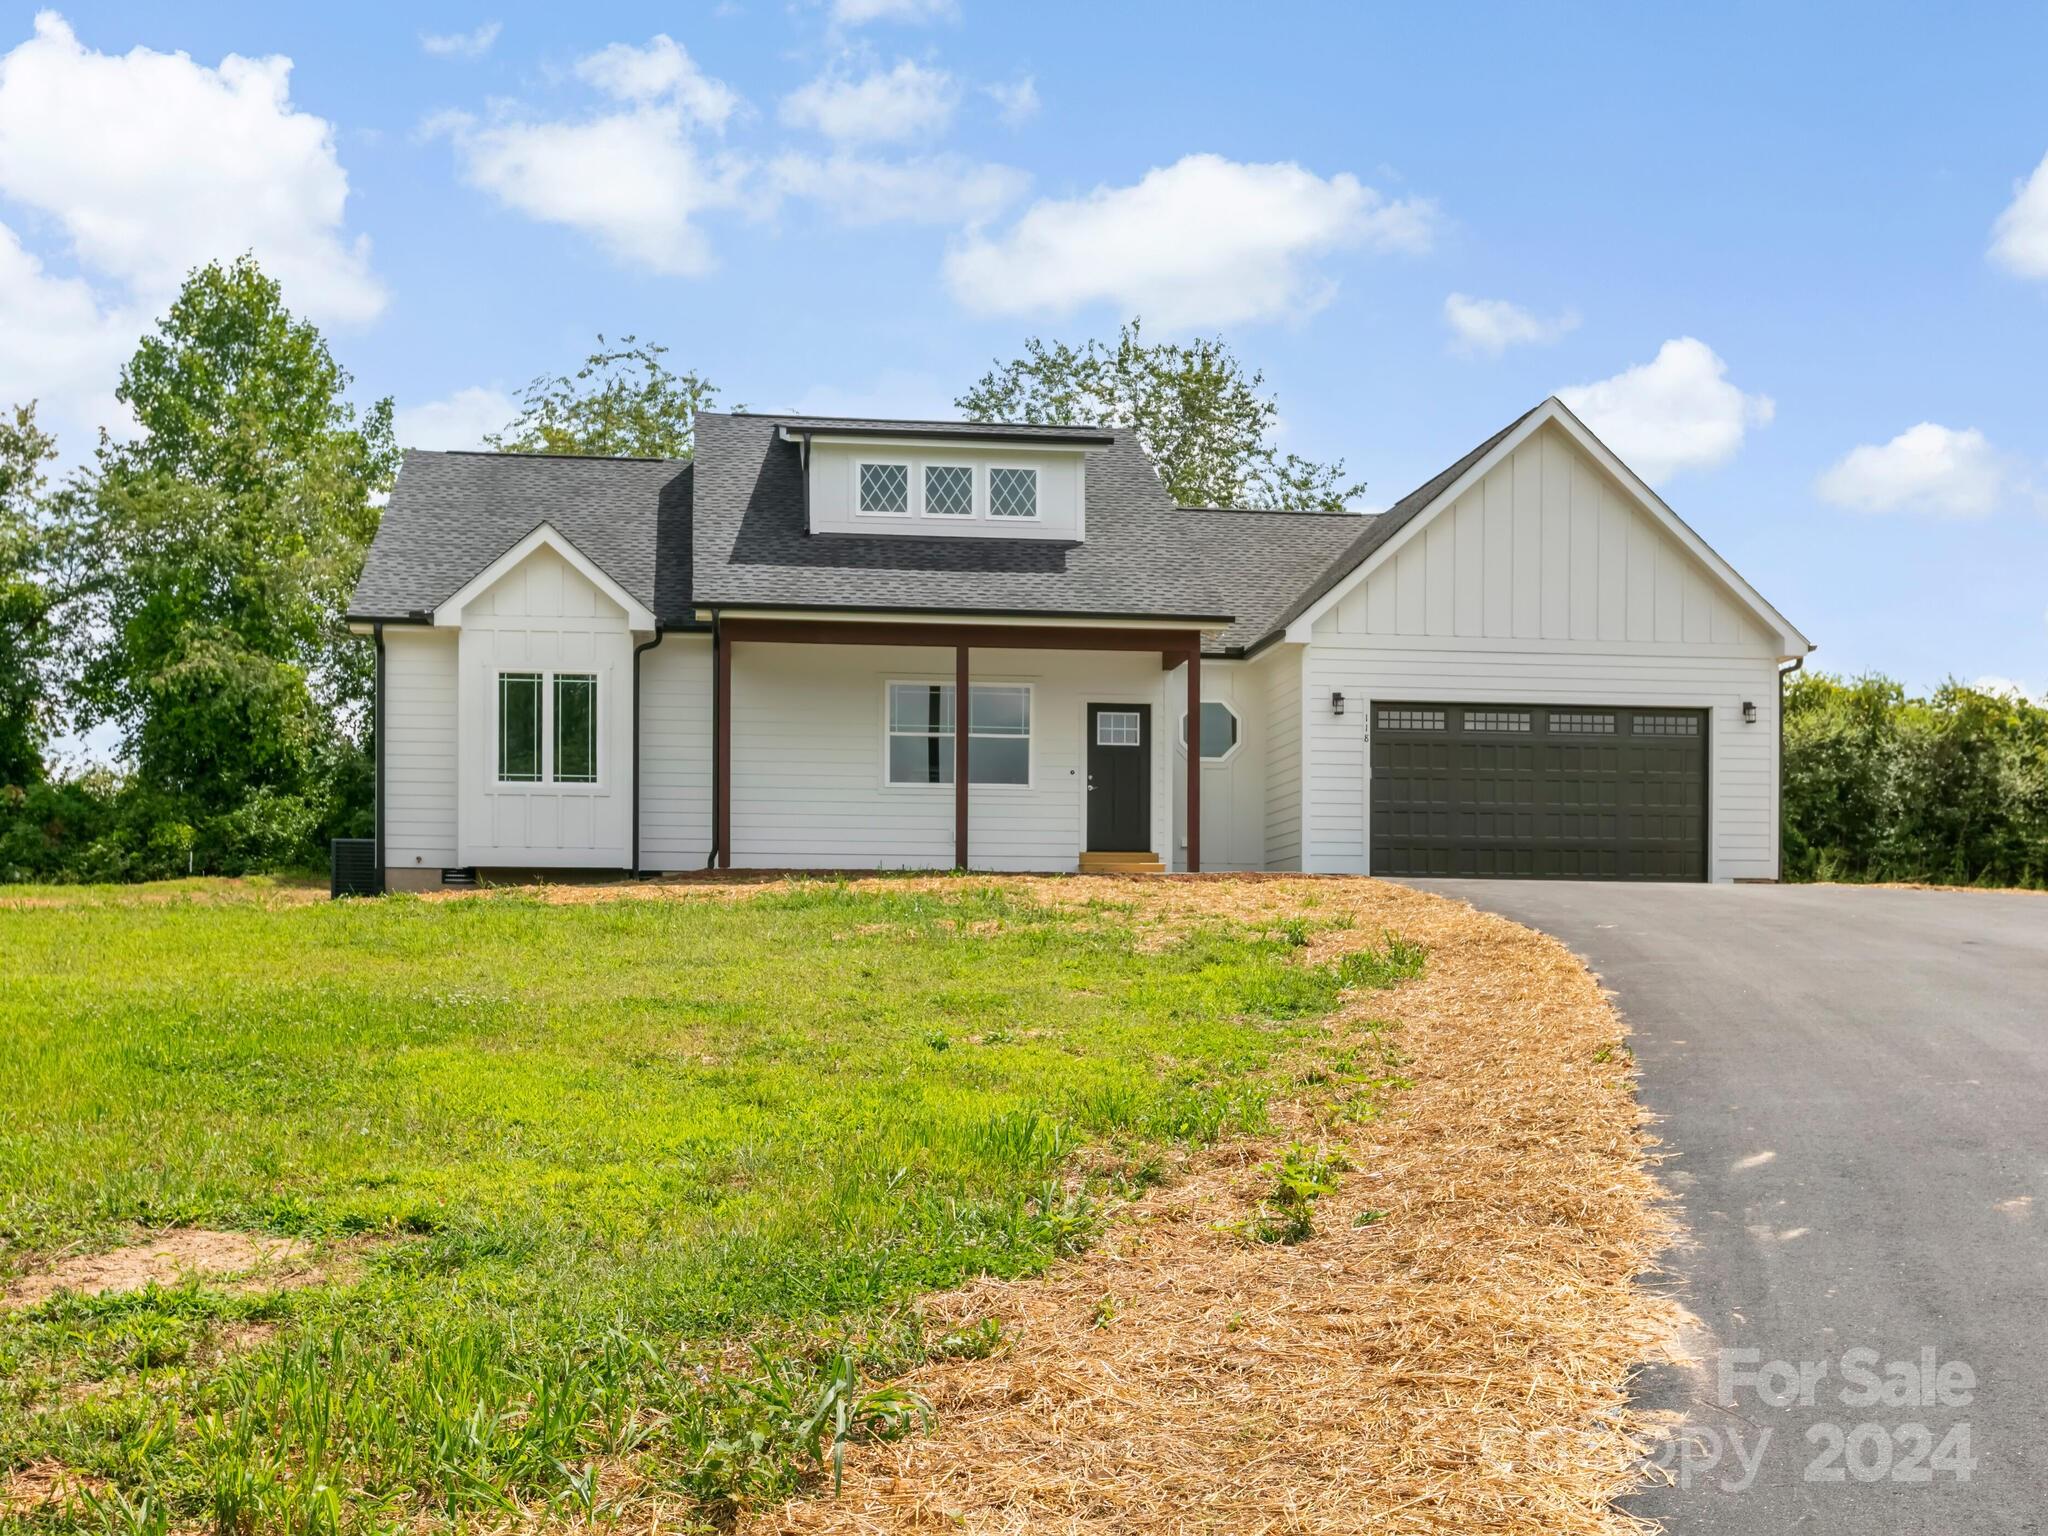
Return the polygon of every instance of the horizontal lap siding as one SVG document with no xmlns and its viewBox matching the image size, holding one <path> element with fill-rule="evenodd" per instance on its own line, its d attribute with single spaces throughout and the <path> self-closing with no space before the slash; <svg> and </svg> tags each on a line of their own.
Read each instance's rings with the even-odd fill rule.
<svg viewBox="0 0 2048 1536">
<path fill-rule="evenodd" d="M 740 867 L 951 867 L 954 855 L 953 786 L 891 786 L 884 783 L 884 689 L 889 680 L 951 682 L 953 653 L 936 648 L 740 643 L 733 655 L 733 862 Z M 1033 784 L 1028 788 L 973 786 L 970 795 L 970 859 L 982 869 L 1059 870 L 1076 868 L 1084 834 L 1085 710 L 1087 701 L 1148 703 L 1162 719 L 1161 668 L 1157 655 L 1047 651 L 975 651 L 972 675 L 981 681 L 1033 683 Z M 1171 800 L 1165 775 L 1171 749 L 1155 741 L 1153 754 L 1155 842 L 1164 849 Z"/>
<path fill-rule="evenodd" d="M 1269 870 L 1298 870 L 1301 866 L 1301 816 L 1302 768 L 1301 731 L 1302 661 L 1300 649 L 1289 644 L 1277 647 L 1260 666 L 1267 711 L 1266 789 L 1265 798 L 1265 867 Z"/>
<path fill-rule="evenodd" d="M 389 628 L 385 632 L 384 723 L 385 734 L 384 789 L 385 862 L 387 867 L 441 869 L 457 864 L 457 635 L 450 630 Z"/>
<path fill-rule="evenodd" d="M 650 870 L 701 869 L 709 857 L 712 833 L 712 646 L 707 636 L 673 635 L 641 656 L 641 865 Z"/>
</svg>

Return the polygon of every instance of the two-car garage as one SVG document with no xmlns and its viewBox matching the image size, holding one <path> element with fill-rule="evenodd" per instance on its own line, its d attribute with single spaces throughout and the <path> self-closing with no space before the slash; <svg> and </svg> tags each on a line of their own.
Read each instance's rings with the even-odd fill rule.
<svg viewBox="0 0 2048 1536">
<path fill-rule="evenodd" d="M 1375 701 L 1369 719 L 1371 868 L 1376 875 L 1695 881 L 1708 879 L 1707 799 L 1708 721 L 1705 710 L 1563 705 L 1491 705 Z"/>
</svg>

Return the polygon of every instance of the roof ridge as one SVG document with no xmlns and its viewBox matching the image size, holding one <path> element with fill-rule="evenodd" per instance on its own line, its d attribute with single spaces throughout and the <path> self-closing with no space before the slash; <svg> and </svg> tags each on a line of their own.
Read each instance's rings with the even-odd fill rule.
<svg viewBox="0 0 2048 1536">
<path fill-rule="evenodd" d="M 409 448 L 405 452 L 436 455 L 489 458 L 665 464 L 687 464 L 694 461 L 690 458 L 679 458 L 667 456 L 561 453 L 495 449 L 431 449 Z"/>
<path fill-rule="evenodd" d="M 1013 420 L 986 420 L 968 417 L 944 418 L 902 418 L 883 416 L 862 416 L 794 411 L 776 412 L 745 410 L 699 413 L 733 419 L 781 421 L 787 420 L 826 421 L 849 423 L 881 423 L 906 426 L 980 427 L 1005 427 L 1036 431 L 1088 431 L 1111 432 L 1123 430 L 1109 424 L 1092 422 L 1036 422 Z"/>
</svg>

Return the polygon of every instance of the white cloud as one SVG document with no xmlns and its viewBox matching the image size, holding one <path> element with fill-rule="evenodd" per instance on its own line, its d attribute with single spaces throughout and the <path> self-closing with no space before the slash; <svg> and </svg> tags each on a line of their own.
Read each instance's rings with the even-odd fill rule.
<svg viewBox="0 0 2048 1536">
<path fill-rule="evenodd" d="M 457 390 L 446 398 L 396 410 L 394 427 L 400 447 L 439 450 L 481 448 L 486 434 L 503 430 L 519 413 L 519 403 L 500 389 L 475 386 Z"/>
<path fill-rule="evenodd" d="M 40 425 L 57 433 L 65 464 L 82 463 L 90 453 L 93 431 L 102 424 L 118 432 L 133 420 L 113 396 L 118 373 L 146 322 L 141 310 L 106 308 L 84 280 L 51 275 L 8 227 L 0 223 L 0 409 L 38 399 Z"/>
<path fill-rule="evenodd" d="M 777 193 L 816 201 L 844 223 L 857 226 L 893 222 L 972 226 L 986 221 L 1023 196 L 1031 179 L 1021 170 L 947 154 L 890 162 L 841 153 L 823 159 L 795 154 L 780 156 L 769 167 L 770 181 Z"/>
<path fill-rule="evenodd" d="M 2015 198 L 1995 222 L 1989 255 L 1991 259 L 2015 274 L 2025 277 L 2048 279 L 2048 155 L 2044 157 L 2027 181 L 2017 187 Z"/>
<path fill-rule="evenodd" d="M 452 138 L 466 179 L 512 209 L 542 221 L 565 225 L 595 237 L 622 261 L 663 274 L 692 276 L 710 268 L 711 251 L 695 219 L 702 212 L 736 203 L 744 166 L 728 157 L 704 155 L 691 137 L 692 128 L 720 129 L 739 107 L 739 98 L 724 85 L 702 74 L 679 45 L 660 35 L 643 48 L 615 44 L 578 62 L 578 75 L 625 106 L 582 119 L 529 121 L 514 116 L 483 123 L 465 113 L 446 113 L 428 123 L 428 131 Z"/>
<path fill-rule="evenodd" d="M 1994 675 L 1976 678 L 1969 686 L 1980 692 L 2008 697 L 2025 702 L 2048 703 L 2048 690 L 2035 690 L 2016 680 Z"/>
<path fill-rule="evenodd" d="M 1766 425 L 1774 418 L 1775 404 L 1768 396 L 1746 394 L 1726 379 L 1727 365 L 1704 342 L 1688 337 L 1665 341 L 1654 360 L 1597 383 L 1558 390 L 1558 397 L 1637 473 L 1657 484 L 1684 470 L 1709 468 L 1726 461 L 1740 448 L 1749 427 Z"/>
<path fill-rule="evenodd" d="M 366 239 L 345 240 L 341 228 L 349 184 L 335 152 L 332 124 L 290 107 L 288 58 L 225 56 L 217 69 L 141 47 L 118 57 L 85 49 L 59 14 L 47 10 L 35 18 L 35 35 L 0 60 L 0 192 L 55 219 L 82 265 L 118 282 L 149 304 L 173 292 L 192 266 L 252 250 L 295 306 L 326 321 L 364 321 L 381 312 L 387 296 L 370 272 Z"/>
<path fill-rule="evenodd" d="M 283 285 L 287 303 L 321 323 L 365 322 L 383 310 L 387 294 L 370 269 L 368 242 L 342 231 L 349 182 L 337 158 L 332 124 L 291 107 L 289 58 L 225 56 L 217 67 L 140 47 L 120 56 L 84 47 L 60 14 L 46 10 L 35 17 L 33 35 L 0 58 L 0 194 L 34 213 L 61 242 L 75 272 L 55 273 L 9 230 L 0 236 L 0 396 L 43 399 L 45 423 L 69 433 L 128 421 L 111 403 L 115 371 L 194 266 L 250 252 Z"/>
<path fill-rule="evenodd" d="M 981 88 L 997 105 L 1000 118 L 1008 126 L 1016 127 L 1036 115 L 1042 105 L 1033 78 L 1027 74 L 1010 83 L 989 83 Z"/>
<path fill-rule="evenodd" d="M 904 59 L 888 72 L 874 71 L 857 80 L 833 69 L 788 95 L 781 104 L 781 118 L 789 126 L 812 129 L 838 142 L 901 143 L 942 133 L 957 106 L 959 93 L 951 76 L 945 70 L 928 68 Z"/>
<path fill-rule="evenodd" d="M 501 24 L 491 20 L 466 33 L 433 34 L 423 33 L 419 37 L 422 49 L 430 55 L 442 57 L 477 58 L 489 50 L 501 33 Z"/>
<path fill-rule="evenodd" d="M 724 83 L 705 75 L 683 47 L 664 34 L 655 36 L 644 48 L 622 43 L 613 44 L 578 61 L 575 69 L 579 77 L 618 100 L 639 103 L 670 99 L 690 121 L 720 132 L 741 104 L 739 96 Z"/>
<path fill-rule="evenodd" d="M 972 237 L 948 254 L 944 272 L 954 296 L 968 308 L 985 313 L 1065 312 L 1098 301 L 1141 315 L 1168 330 L 1308 314 L 1329 300 L 1336 284 L 1310 269 L 1313 259 L 1343 247 L 1418 252 L 1429 248 L 1436 216 L 1428 200 L 1389 200 L 1347 173 L 1324 179 L 1292 163 L 1246 164 L 1200 153 L 1150 171 L 1136 184 L 1034 203 L 1006 233 Z"/>
<path fill-rule="evenodd" d="M 832 18 L 842 25 L 862 25 L 878 21 L 909 23 L 921 23 L 952 18 L 956 13 L 955 0 L 832 0 Z"/>
<path fill-rule="evenodd" d="M 1454 344 L 1461 350 L 1499 357 L 1509 346 L 1548 343 L 1577 327 L 1581 319 L 1575 311 L 1568 310 L 1548 320 L 1505 300 L 1475 298 L 1454 292 L 1445 298 L 1444 315 L 1454 334 Z"/>
<path fill-rule="evenodd" d="M 1856 447 L 1816 480 L 1816 491 L 1824 500 L 1853 510 L 1876 513 L 1907 511 L 1955 517 L 1980 517 L 1996 509 L 2008 489 L 2008 466 L 1979 429 L 1958 430 L 1923 421 L 1882 444 L 1867 444 Z"/>
</svg>

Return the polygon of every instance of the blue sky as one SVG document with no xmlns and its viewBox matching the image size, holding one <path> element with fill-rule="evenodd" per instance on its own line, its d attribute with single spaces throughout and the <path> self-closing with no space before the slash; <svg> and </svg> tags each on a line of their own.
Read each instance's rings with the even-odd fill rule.
<svg viewBox="0 0 2048 1536">
<path fill-rule="evenodd" d="M 74 457 L 107 419 L 115 368 L 190 263 L 253 248 L 371 395 L 395 395 L 408 436 L 427 447 L 467 444 L 534 373 L 573 367 L 597 333 L 639 332 L 753 408 L 931 414 L 1032 333 L 1083 340 L 1140 311 L 1157 334 L 1222 333 L 1279 394 L 1288 449 L 1348 461 L 1383 506 L 1549 392 L 1565 396 L 1821 648 L 1814 665 L 1932 683 L 1949 674 L 2048 684 L 2048 7 L 1712 7 L 1021 6 L 980 0 L 733 0 L 715 5 L 331 7 L 79 4 L 0 11 L 0 400 L 37 396 Z"/>
</svg>

